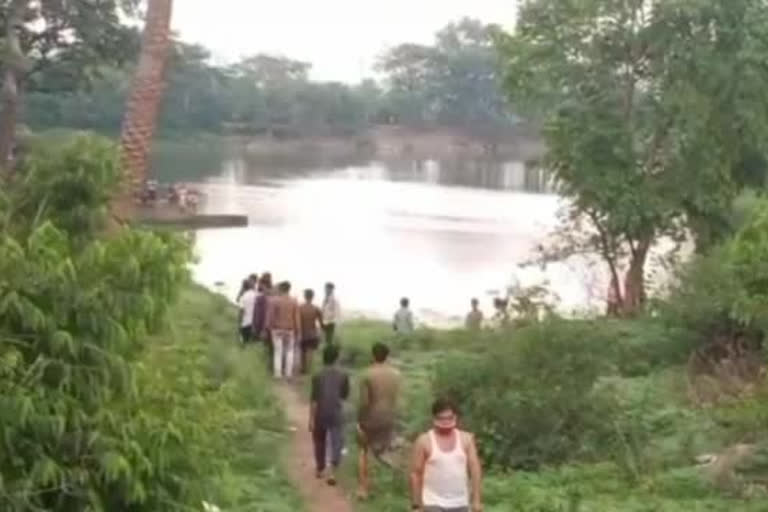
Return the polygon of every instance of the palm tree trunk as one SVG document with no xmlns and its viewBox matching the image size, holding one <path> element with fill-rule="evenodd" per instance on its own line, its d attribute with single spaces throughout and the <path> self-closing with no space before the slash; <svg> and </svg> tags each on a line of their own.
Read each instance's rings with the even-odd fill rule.
<svg viewBox="0 0 768 512">
<path fill-rule="evenodd" d="M 8 7 L 4 38 L 6 43 L 5 47 L 2 93 L 2 117 L 0 117 L 0 169 L 5 177 L 11 174 L 12 164 L 12 153 L 14 145 L 20 99 L 19 88 L 19 76 L 23 73 L 24 59 L 17 30 L 23 22 L 24 10 L 27 4 L 26 0 L 14 0 Z"/>
<path fill-rule="evenodd" d="M 156 126 L 157 118 L 165 85 L 165 71 L 167 59 L 171 45 L 170 28 L 173 0 L 149 0 L 145 27 L 142 38 L 141 52 L 130 94 L 127 102 L 121 137 L 122 160 L 124 176 L 122 190 L 112 210 L 120 220 L 127 220 L 133 217 L 135 210 L 135 198 L 148 176 L 148 158 Z"/>
</svg>

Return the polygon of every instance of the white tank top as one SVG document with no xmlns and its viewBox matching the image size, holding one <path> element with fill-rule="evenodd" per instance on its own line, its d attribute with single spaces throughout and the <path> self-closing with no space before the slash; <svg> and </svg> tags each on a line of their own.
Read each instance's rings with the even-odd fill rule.
<svg viewBox="0 0 768 512">
<path fill-rule="evenodd" d="M 426 463 L 423 481 L 422 502 L 424 506 L 428 506 L 448 509 L 465 507 L 469 507 L 469 482 L 467 464 L 467 457 L 464 447 L 463 436 L 461 432 L 456 430 L 456 440 L 454 448 L 449 452 L 442 451 L 438 445 L 434 431 L 430 430 L 428 434 L 431 446 L 430 455 Z"/>
</svg>

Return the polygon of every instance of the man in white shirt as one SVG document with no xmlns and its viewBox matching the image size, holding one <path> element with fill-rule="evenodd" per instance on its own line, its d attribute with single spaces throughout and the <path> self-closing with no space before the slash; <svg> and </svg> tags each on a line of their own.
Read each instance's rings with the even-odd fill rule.
<svg viewBox="0 0 768 512">
<path fill-rule="evenodd" d="M 240 331 L 241 341 L 244 345 L 250 343 L 254 338 L 254 330 L 253 325 L 255 305 L 257 297 L 257 293 L 254 289 L 254 283 L 249 280 L 244 285 L 246 288 L 238 300 L 240 325 Z"/>
<path fill-rule="evenodd" d="M 325 344 L 332 344 L 337 326 L 340 322 L 341 318 L 341 310 L 339 302 L 335 295 L 335 285 L 329 282 L 325 286 L 325 297 L 321 308 L 322 316 L 322 326 L 324 334 Z"/>
<path fill-rule="evenodd" d="M 400 309 L 395 313 L 393 321 L 393 327 L 396 333 L 400 335 L 406 336 L 410 334 L 414 331 L 414 321 L 412 312 L 409 308 L 410 302 L 408 298 L 402 298 L 400 302 Z"/>
</svg>

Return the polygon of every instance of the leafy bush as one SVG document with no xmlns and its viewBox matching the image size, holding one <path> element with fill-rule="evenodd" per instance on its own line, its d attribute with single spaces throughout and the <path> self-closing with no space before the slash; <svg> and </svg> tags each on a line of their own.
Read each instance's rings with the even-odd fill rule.
<svg viewBox="0 0 768 512">
<path fill-rule="evenodd" d="M 484 461 L 491 466 L 534 468 L 544 464 L 560 463 L 572 458 L 587 457 L 613 436 L 610 418 L 615 414 L 614 400 L 609 394 L 596 391 L 595 385 L 601 374 L 609 371 L 611 364 L 610 350 L 601 338 L 593 336 L 588 323 L 575 323 L 558 320 L 551 320 L 520 330 L 511 342 L 491 348 L 488 354 L 473 358 L 465 354 L 448 358 L 437 368 L 433 388 L 437 394 L 448 394 L 458 400 L 468 427 L 476 433 Z"/>
<path fill-rule="evenodd" d="M 669 323 L 683 326 L 689 331 L 691 344 L 699 344 L 710 341 L 717 336 L 733 336 L 740 333 L 750 335 L 760 340 L 768 329 L 768 202 L 755 207 L 750 219 L 734 237 L 707 255 L 698 258 L 682 269 L 678 282 L 665 305 L 664 312 Z"/>
</svg>

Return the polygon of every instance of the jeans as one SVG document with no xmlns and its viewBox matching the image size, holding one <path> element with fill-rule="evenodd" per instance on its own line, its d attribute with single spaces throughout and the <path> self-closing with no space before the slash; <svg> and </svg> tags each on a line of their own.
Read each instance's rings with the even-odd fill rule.
<svg viewBox="0 0 768 512">
<path fill-rule="evenodd" d="M 323 471 L 326 466 L 326 446 L 330 445 L 331 454 L 330 460 L 332 467 L 338 467 L 341 461 L 343 445 L 343 428 L 341 424 L 333 425 L 328 425 L 316 424 L 312 433 L 316 466 L 318 471 Z"/>
<path fill-rule="evenodd" d="M 293 376 L 295 362 L 296 342 L 295 332 L 291 330 L 280 330 L 276 329 L 272 331 L 273 353 L 273 366 L 274 376 L 277 378 L 285 377 L 289 378 Z"/>
</svg>

